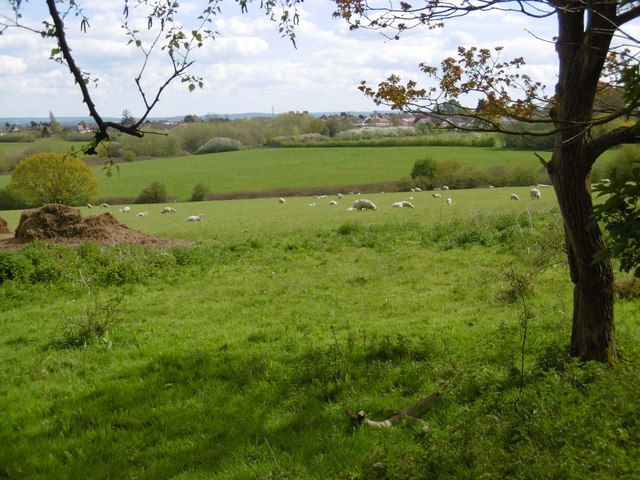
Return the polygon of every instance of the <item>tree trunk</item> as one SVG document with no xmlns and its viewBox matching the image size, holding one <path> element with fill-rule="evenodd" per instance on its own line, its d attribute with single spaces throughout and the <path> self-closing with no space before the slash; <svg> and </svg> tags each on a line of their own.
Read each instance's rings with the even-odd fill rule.
<svg viewBox="0 0 640 480">
<path fill-rule="evenodd" d="M 570 347 L 570 354 L 584 361 L 593 360 L 608 363 L 616 363 L 614 311 L 613 272 L 610 261 L 593 263 L 593 257 L 596 252 L 605 248 L 605 243 L 601 230 L 592 221 L 593 208 L 590 181 L 590 170 L 594 160 L 585 144 L 577 141 L 573 145 L 556 148 L 553 158 L 548 167 L 549 173 L 552 179 L 564 221 L 566 243 L 571 279 L 574 285 L 572 331 Z"/>
</svg>

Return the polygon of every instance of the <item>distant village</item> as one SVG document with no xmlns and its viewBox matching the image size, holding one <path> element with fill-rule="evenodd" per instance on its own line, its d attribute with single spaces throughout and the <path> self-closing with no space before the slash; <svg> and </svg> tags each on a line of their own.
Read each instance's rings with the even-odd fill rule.
<svg viewBox="0 0 640 480">
<path fill-rule="evenodd" d="M 426 114 L 380 113 L 376 112 L 356 115 L 344 112 L 339 114 L 324 114 L 318 117 L 323 120 L 336 119 L 342 122 L 346 120 L 350 121 L 354 128 L 371 127 L 417 127 L 423 125 L 434 125 L 441 122 Z M 73 125 L 69 125 L 58 122 L 50 112 L 50 122 L 34 121 L 26 125 L 6 122 L 0 126 L 0 135 L 27 133 L 36 133 L 40 136 L 49 136 L 67 132 L 73 132 L 81 134 L 92 134 L 95 130 L 96 124 L 83 120 Z M 191 123 L 200 122 L 217 122 L 232 121 L 226 116 L 205 116 L 201 118 L 195 115 L 186 115 L 182 120 L 155 120 L 146 122 L 141 125 L 141 129 L 149 130 L 164 131 L 182 127 Z M 452 117 L 449 119 L 456 123 L 461 121 Z M 309 114 L 308 112 L 287 112 L 292 113 Z"/>
</svg>

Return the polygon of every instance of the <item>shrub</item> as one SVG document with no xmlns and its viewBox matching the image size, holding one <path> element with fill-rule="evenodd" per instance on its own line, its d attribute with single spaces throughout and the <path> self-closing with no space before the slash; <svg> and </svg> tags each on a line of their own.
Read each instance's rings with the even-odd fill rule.
<svg viewBox="0 0 640 480">
<path fill-rule="evenodd" d="M 194 187 L 193 192 L 190 201 L 194 202 L 197 201 L 203 201 L 205 197 L 209 192 L 209 189 L 206 185 L 202 184 L 198 184 Z"/>
<path fill-rule="evenodd" d="M 0 284 L 1 284 L 8 280 L 24 281 L 28 279 L 33 269 L 31 262 L 18 252 L 9 251 L 9 252 L 0 253 Z"/>
<path fill-rule="evenodd" d="M 196 150 L 195 154 L 202 154 L 215 153 L 240 150 L 243 146 L 239 141 L 231 138 L 225 137 L 216 137 L 208 141 L 197 150 Z"/>
<path fill-rule="evenodd" d="M 140 192 L 134 203 L 138 204 L 153 203 L 163 203 L 167 201 L 167 191 L 165 185 L 158 182 L 154 182 Z"/>
<path fill-rule="evenodd" d="M 13 197 L 20 199 L 31 204 L 40 205 L 51 203 L 57 203 L 67 205 L 74 205 L 85 204 L 97 195 L 98 189 L 98 182 L 90 168 L 81 160 L 74 155 L 53 153 L 40 153 L 21 160 L 13 173 L 11 182 L 7 188 Z"/>
</svg>

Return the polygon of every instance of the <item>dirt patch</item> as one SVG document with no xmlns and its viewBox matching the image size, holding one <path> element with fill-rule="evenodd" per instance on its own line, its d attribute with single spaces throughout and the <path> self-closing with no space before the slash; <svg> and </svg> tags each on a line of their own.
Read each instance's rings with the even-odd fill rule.
<svg viewBox="0 0 640 480">
<path fill-rule="evenodd" d="M 7 220 L 1 217 L 0 218 L 0 235 L 3 234 L 10 234 L 12 233 L 8 227 L 8 223 Z"/>
<path fill-rule="evenodd" d="M 7 233 L 2 234 L 0 221 L 0 250 L 18 249 L 30 242 L 36 240 L 71 246 L 76 246 L 89 242 L 112 246 L 123 243 L 146 246 L 160 246 L 189 245 L 193 242 L 156 237 L 132 229 L 120 223 L 112 213 L 108 212 L 97 215 L 84 217 L 79 209 L 57 204 L 50 204 L 42 207 L 26 210 L 22 213 L 18 226 L 13 236 L 7 227 Z"/>
</svg>

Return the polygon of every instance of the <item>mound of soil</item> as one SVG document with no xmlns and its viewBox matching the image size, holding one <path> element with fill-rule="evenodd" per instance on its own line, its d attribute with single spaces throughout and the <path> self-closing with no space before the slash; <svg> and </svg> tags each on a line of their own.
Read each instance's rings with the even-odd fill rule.
<svg viewBox="0 0 640 480">
<path fill-rule="evenodd" d="M 0 234 L 9 234 L 13 233 L 9 230 L 8 226 L 8 222 L 4 218 L 0 217 Z"/>
<path fill-rule="evenodd" d="M 92 242 L 111 246 L 124 243 L 147 246 L 160 245 L 164 246 L 179 245 L 189 245 L 191 242 L 151 236 L 142 232 L 134 230 L 119 222 L 114 215 L 110 212 L 84 217 L 79 209 L 58 204 L 50 204 L 42 207 L 26 210 L 22 213 L 18 226 L 13 237 L 5 238 L 0 240 L 0 250 L 20 248 L 29 242 L 37 240 L 72 246 L 80 245 L 86 242 Z"/>
</svg>

